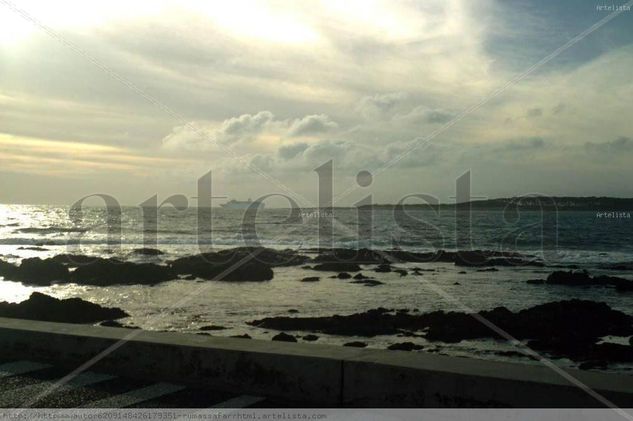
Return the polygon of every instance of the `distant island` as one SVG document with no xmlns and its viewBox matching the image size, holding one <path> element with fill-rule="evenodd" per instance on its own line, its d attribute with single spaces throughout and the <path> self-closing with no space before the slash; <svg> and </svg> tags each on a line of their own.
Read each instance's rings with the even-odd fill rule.
<svg viewBox="0 0 633 421">
<path fill-rule="evenodd" d="M 633 198 L 593 197 L 562 197 L 531 196 L 527 197 L 517 197 L 480 200 L 458 203 L 441 203 L 437 204 L 421 203 L 391 204 L 377 204 L 360 206 L 361 209 L 389 209 L 400 208 L 413 209 L 417 208 L 422 209 L 453 209 L 494 210 L 501 210 L 514 207 L 531 210 L 567 210 L 608 212 L 629 212 L 633 211 Z"/>
</svg>

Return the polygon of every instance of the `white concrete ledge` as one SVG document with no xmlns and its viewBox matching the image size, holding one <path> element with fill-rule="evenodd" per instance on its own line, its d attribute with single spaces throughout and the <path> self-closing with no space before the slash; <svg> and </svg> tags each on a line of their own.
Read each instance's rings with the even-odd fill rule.
<svg viewBox="0 0 633 421">
<path fill-rule="evenodd" d="M 292 403 L 319 406 L 406 407 L 600 407 L 604 405 L 547 367 L 413 353 L 298 343 L 291 343 L 136 330 L 0 318 L 0 357 L 30 359 L 75 368 L 112 347 L 113 351 L 102 358 L 93 369 L 115 374 L 210 387 L 236 393 L 271 397 Z M 570 374 L 587 386 L 619 406 L 633 407 L 633 376 L 566 370 Z"/>
</svg>

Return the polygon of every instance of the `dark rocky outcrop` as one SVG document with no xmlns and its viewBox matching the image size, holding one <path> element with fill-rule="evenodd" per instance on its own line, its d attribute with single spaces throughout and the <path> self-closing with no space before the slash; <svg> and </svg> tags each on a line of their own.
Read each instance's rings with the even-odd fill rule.
<svg viewBox="0 0 633 421">
<path fill-rule="evenodd" d="M 297 340 L 294 336 L 284 333 L 286 332 L 282 332 L 272 337 L 273 342 L 274 341 L 293 342 L 297 342 Z"/>
<path fill-rule="evenodd" d="M 301 282 L 317 282 L 321 279 L 318 277 L 306 277 L 302 279 Z"/>
<path fill-rule="evenodd" d="M 366 279 L 362 279 L 349 282 L 355 284 L 360 284 L 365 286 L 372 287 L 373 287 L 385 284 L 384 283 L 373 279 L 365 278 Z"/>
<path fill-rule="evenodd" d="M 0 303 L 0 317 L 4 317 L 70 323 L 94 323 L 107 320 L 112 320 L 126 317 L 129 315 L 120 308 L 108 308 L 77 298 L 62 299 L 62 300 L 40 293 L 35 292 L 26 300 L 19 303 L 8 303 L 4 302 Z"/>
<path fill-rule="evenodd" d="M 391 350 L 406 351 L 420 350 L 424 348 L 423 346 L 409 342 L 404 342 L 400 343 L 396 343 L 388 346 L 387 349 Z"/>
<path fill-rule="evenodd" d="M 133 253 L 138 255 L 151 256 L 157 256 L 162 255 L 165 253 L 160 250 L 152 248 L 138 248 L 133 250 Z"/>
<path fill-rule="evenodd" d="M 591 276 L 587 271 L 555 271 L 548 276 L 545 280 L 529 280 L 526 282 L 533 284 L 541 284 L 560 285 L 571 286 L 594 287 L 612 287 L 621 292 L 626 292 L 633 291 L 633 281 L 617 277 L 603 275 L 597 276 Z"/>
<path fill-rule="evenodd" d="M 204 331 L 214 331 L 225 330 L 226 328 L 227 327 L 216 325 L 207 325 L 199 328 L 199 330 Z"/>
<path fill-rule="evenodd" d="M 398 274 L 402 277 L 403 277 L 408 275 L 408 271 L 404 269 L 393 269 L 393 272 Z"/>
<path fill-rule="evenodd" d="M 335 276 L 339 279 L 351 279 L 352 277 L 349 273 L 345 272 L 342 272 Z"/>
<path fill-rule="evenodd" d="M 170 267 L 172 271 L 180 275 L 192 275 L 196 277 L 208 280 L 231 281 L 239 282 L 248 281 L 266 281 L 273 279 L 273 271 L 270 265 L 255 259 L 255 257 L 249 258 L 247 254 L 240 258 L 240 254 L 222 254 L 222 258 L 217 256 L 221 253 L 206 253 L 206 254 L 184 257 L 171 262 Z"/>
<path fill-rule="evenodd" d="M 176 274 L 168 267 L 149 263 L 137 263 L 125 262 L 115 259 L 97 259 L 90 263 L 78 266 L 70 277 L 71 281 L 82 284 L 101 286 L 118 285 L 132 285 L 137 284 L 152 285 L 177 278 Z"/>
<path fill-rule="evenodd" d="M 380 273 L 387 273 L 392 271 L 392 269 L 390 265 L 388 264 L 379 264 L 374 270 L 375 272 Z"/>
<path fill-rule="evenodd" d="M 596 360 L 629 361 L 633 346 L 597 343 L 602 336 L 633 336 L 633 317 L 611 308 L 605 303 L 581 300 L 569 300 L 541 304 L 515 313 L 502 306 L 473 314 L 468 313 L 436 311 L 422 314 L 415 314 L 381 308 L 344 316 L 310 317 L 297 318 L 285 317 L 267 318 L 250 322 L 251 325 L 269 329 L 309 331 L 346 336 L 359 336 L 394 335 L 403 331 L 422 332 L 428 341 L 458 342 L 462 340 L 483 338 L 506 339 L 497 332 L 480 322 L 484 319 L 516 339 L 529 340 L 528 346 L 541 351 L 578 361 Z"/>
<path fill-rule="evenodd" d="M 42 259 L 36 258 L 23 259 L 20 265 L 12 275 L 6 278 L 21 282 L 28 285 L 47 286 L 55 282 L 68 282 L 70 275 L 67 267 L 51 259 Z"/>
<path fill-rule="evenodd" d="M 303 340 L 311 342 L 313 341 L 317 341 L 319 338 L 317 335 L 309 334 L 302 337 Z"/>
<path fill-rule="evenodd" d="M 351 341 L 353 342 L 348 342 L 343 344 L 343 346 L 350 347 L 364 348 L 367 347 L 367 343 L 359 341 Z"/>
</svg>

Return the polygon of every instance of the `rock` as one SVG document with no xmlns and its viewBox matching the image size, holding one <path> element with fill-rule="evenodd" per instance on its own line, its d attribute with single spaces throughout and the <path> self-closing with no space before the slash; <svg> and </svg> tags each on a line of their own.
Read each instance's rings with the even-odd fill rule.
<svg viewBox="0 0 633 421">
<path fill-rule="evenodd" d="M 462 285 L 458 282 L 454 282 L 453 285 Z"/>
<path fill-rule="evenodd" d="M 587 271 L 555 271 L 548 276 L 546 280 L 529 280 L 528 283 L 535 284 L 542 284 L 589 287 L 593 286 L 600 287 L 614 287 L 619 292 L 628 292 L 633 291 L 633 281 L 617 277 L 607 276 L 604 275 L 592 277 Z"/>
<path fill-rule="evenodd" d="M 0 260 L 0 276 L 1 276 L 8 280 L 13 278 L 18 269 L 18 267 L 10 263 Z"/>
<path fill-rule="evenodd" d="M 227 328 L 222 326 L 216 325 L 205 325 L 207 326 L 202 326 L 198 329 L 201 331 L 215 331 L 224 330 Z"/>
<path fill-rule="evenodd" d="M 388 264 L 379 264 L 374 270 L 375 272 L 382 273 L 387 273 L 392 271 L 392 269 L 390 265 Z"/>
<path fill-rule="evenodd" d="M 311 342 L 311 341 L 315 341 L 319 339 L 320 338 L 316 335 L 310 334 L 303 336 L 303 340 Z"/>
<path fill-rule="evenodd" d="M 124 325 L 121 323 L 115 320 L 107 320 L 98 324 L 100 325 L 98 326 L 113 327 L 131 329 L 141 329 L 138 327 L 134 326 Z"/>
<path fill-rule="evenodd" d="M 248 339 L 252 339 L 250 335 L 246 334 L 241 334 L 243 335 L 233 335 L 230 337 L 235 338 Z"/>
<path fill-rule="evenodd" d="M 582 300 L 567 300 L 538 305 L 514 313 L 503 306 L 478 312 L 478 317 L 482 317 L 519 340 L 529 340 L 529 346 L 556 356 L 566 357 L 576 361 L 595 360 L 620 361 L 633 361 L 632 346 L 612 344 L 596 344 L 603 336 L 633 336 L 633 317 L 611 308 L 604 303 Z M 295 330 L 319 332 L 336 335 L 372 337 L 378 335 L 397 335 L 403 331 L 423 332 L 426 339 L 431 341 L 458 342 L 467 339 L 502 338 L 470 313 L 436 311 L 419 314 L 407 313 L 379 308 L 362 313 L 321 317 L 275 317 L 248 322 L 254 326 L 279 330 Z"/>
<path fill-rule="evenodd" d="M 91 256 L 71 254 L 60 254 L 62 255 L 57 255 L 51 258 L 51 260 L 69 267 L 76 267 L 82 265 L 90 264 L 103 259 L 99 257 L 95 256 Z"/>
<path fill-rule="evenodd" d="M 368 279 L 370 278 L 365 275 L 361 273 L 359 273 L 353 276 L 354 279 Z"/>
<path fill-rule="evenodd" d="M 282 332 L 278 334 L 274 336 L 273 336 L 272 340 L 274 341 L 293 342 L 297 342 L 297 340 L 294 336 L 284 333 L 286 332 Z"/>
<path fill-rule="evenodd" d="M 226 261 L 219 261 L 216 253 L 208 253 L 199 255 L 184 257 L 171 262 L 170 267 L 173 272 L 182 275 L 192 275 L 196 277 L 208 280 L 231 281 L 241 282 L 248 281 L 266 281 L 273 279 L 273 271 L 270 265 L 260 262 L 253 257 L 249 260 L 243 259 L 237 259 Z M 229 259 L 232 255 L 226 255 Z"/>
<path fill-rule="evenodd" d="M 408 272 L 406 270 L 402 269 L 394 269 L 393 272 L 397 273 L 402 277 L 407 276 L 408 274 Z"/>
<path fill-rule="evenodd" d="M 302 279 L 301 282 L 316 282 L 320 281 L 320 278 L 318 277 L 306 277 Z"/>
<path fill-rule="evenodd" d="M 17 270 L 12 276 L 11 280 L 19 281 L 27 285 L 48 286 L 55 282 L 67 282 L 69 278 L 69 272 L 67 267 L 51 259 L 42 259 L 36 258 L 23 259 Z"/>
<path fill-rule="evenodd" d="M 365 342 L 355 341 L 351 341 L 353 342 L 348 342 L 343 344 L 343 346 L 350 347 L 364 348 L 368 346 L 367 345 Z"/>
<path fill-rule="evenodd" d="M 116 259 L 98 259 L 91 263 L 79 266 L 71 275 L 71 280 L 79 284 L 83 284 L 100 286 L 119 285 L 133 285 L 137 284 L 148 285 L 152 285 L 177 278 L 176 274 L 168 267 L 149 263 L 139 263 L 123 262 Z"/>
<path fill-rule="evenodd" d="M 373 287 L 385 284 L 384 283 L 373 279 L 364 279 L 360 280 L 356 280 L 349 283 L 357 284 L 361 284 L 365 286 L 372 287 Z"/>
<path fill-rule="evenodd" d="M 152 248 L 138 248 L 133 250 L 134 255 L 135 254 L 149 256 L 157 256 L 162 255 L 165 253 L 160 250 Z"/>
<path fill-rule="evenodd" d="M 458 274 L 467 274 L 467 272 L 465 271 L 459 271 Z"/>
<path fill-rule="evenodd" d="M 290 309 L 286 312 L 293 314 L 299 313 L 299 310 L 295 309 Z"/>
<path fill-rule="evenodd" d="M 357 272 L 361 270 L 360 266 L 355 263 L 333 262 L 324 263 L 318 264 L 312 267 L 313 270 L 320 271 L 345 272 Z"/>
<path fill-rule="evenodd" d="M 353 277 L 348 273 L 346 272 L 342 272 L 337 275 L 338 280 L 339 279 L 349 279 Z"/>
<path fill-rule="evenodd" d="M 392 350 L 406 351 L 419 350 L 423 349 L 424 347 L 420 345 L 415 344 L 411 342 L 403 342 L 401 343 L 397 343 L 390 345 L 389 345 L 387 349 Z"/>
<path fill-rule="evenodd" d="M 18 303 L 8 303 L 4 302 L 0 303 L 0 317 L 4 317 L 69 323 L 91 323 L 122 318 L 129 315 L 120 308 L 108 308 L 77 298 L 64 299 L 60 300 L 38 292 L 33 292 L 28 300 Z"/>
</svg>

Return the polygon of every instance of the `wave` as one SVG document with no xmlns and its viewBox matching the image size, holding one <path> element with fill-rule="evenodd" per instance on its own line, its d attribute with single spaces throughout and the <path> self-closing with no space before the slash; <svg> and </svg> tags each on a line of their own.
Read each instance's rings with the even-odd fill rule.
<svg viewBox="0 0 633 421">
<path fill-rule="evenodd" d="M 16 232 L 28 234 L 29 233 L 49 234 L 54 233 L 84 233 L 90 230 L 86 228 L 64 227 L 44 227 L 46 228 L 38 227 L 29 227 L 27 228 L 23 228 L 16 230 Z"/>
</svg>

